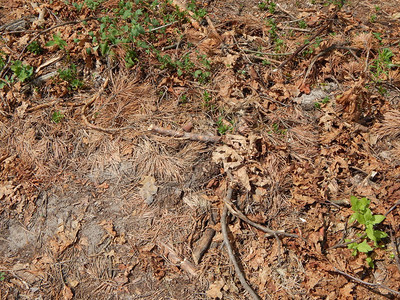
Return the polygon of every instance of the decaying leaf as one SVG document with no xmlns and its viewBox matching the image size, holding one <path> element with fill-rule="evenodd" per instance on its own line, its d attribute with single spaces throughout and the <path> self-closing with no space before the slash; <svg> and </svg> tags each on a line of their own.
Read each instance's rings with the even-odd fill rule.
<svg viewBox="0 0 400 300">
<path fill-rule="evenodd" d="M 139 192 L 140 196 L 144 199 L 145 203 L 149 205 L 153 203 L 155 195 L 157 194 L 158 188 L 155 183 L 156 183 L 155 178 L 152 176 L 144 176 L 144 177 L 141 181 L 142 186 L 139 190 Z"/>
<path fill-rule="evenodd" d="M 207 296 L 213 299 L 218 299 L 216 298 L 222 299 L 222 293 L 221 291 L 224 286 L 225 285 L 224 280 L 220 279 L 222 280 L 217 281 L 210 285 L 210 286 L 207 292 L 206 293 Z"/>
</svg>

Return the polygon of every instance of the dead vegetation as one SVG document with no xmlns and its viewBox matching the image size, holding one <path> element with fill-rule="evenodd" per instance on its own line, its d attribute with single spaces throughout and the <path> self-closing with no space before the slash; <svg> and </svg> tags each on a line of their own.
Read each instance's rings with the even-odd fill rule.
<svg viewBox="0 0 400 300">
<path fill-rule="evenodd" d="M 0 255 L 0 299 L 134 299 L 138 298 L 159 299 L 394 299 L 400 295 L 399 230 L 400 161 L 399 52 L 399 14 L 396 1 L 377 2 L 321 1 L 221 1 L 158 1 L 59 1 L 30 3 L 0 0 L 1 43 L 0 48 Z M 352 255 L 349 245 L 360 242 L 365 231 L 361 223 L 348 223 L 354 211 L 349 196 L 366 197 L 371 200 L 371 215 L 385 215 L 385 220 L 373 228 L 389 234 L 375 245 L 371 239 L 367 243 L 373 250 Z"/>
</svg>

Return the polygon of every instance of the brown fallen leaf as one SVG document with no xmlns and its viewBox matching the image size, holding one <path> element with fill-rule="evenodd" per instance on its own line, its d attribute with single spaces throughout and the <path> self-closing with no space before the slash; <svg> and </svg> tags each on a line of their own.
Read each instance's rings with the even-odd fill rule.
<svg viewBox="0 0 400 300">
<path fill-rule="evenodd" d="M 207 296 L 213 299 L 219 298 L 222 299 L 222 294 L 221 290 L 224 286 L 225 284 L 222 278 L 221 280 L 217 281 L 210 285 L 209 289 L 206 293 Z"/>
</svg>

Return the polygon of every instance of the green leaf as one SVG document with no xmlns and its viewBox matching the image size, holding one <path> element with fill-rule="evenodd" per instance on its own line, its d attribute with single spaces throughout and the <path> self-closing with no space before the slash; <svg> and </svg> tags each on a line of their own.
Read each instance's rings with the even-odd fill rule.
<svg viewBox="0 0 400 300">
<path fill-rule="evenodd" d="M 380 240 L 387 237 L 388 236 L 387 233 L 383 232 L 384 231 L 375 230 L 374 233 L 375 236 L 377 241 L 381 241 Z"/>
<path fill-rule="evenodd" d="M 375 225 L 380 223 L 384 220 L 385 220 L 386 217 L 383 215 L 374 215 L 373 217 L 372 224 Z"/>
<path fill-rule="evenodd" d="M 56 42 L 53 40 L 49 41 L 45 44 L 46 47 L 50 47 L 56 45 Z"/>
<path fill-rule="evenodd" d="M 348 249 L 357 249 L 358 245 L 358 243 L 354 242 L 349 244 L 348 245 Z"/>
<path fill-rule="evenodd" d="M 369 206 L 370 202 L 370 200 L 365 197 L 364 197 L 360 199 L 359 200 L 359 206 L 361 211 L 362 211 L 366 210 Z"/>
<path fill-rule="evenodd" d="M 361 224 L 365 225 L 366 224 L 364 215 L 360 213 L 356 213 L 356 217 L 358 222 Z"/>
<path fill-rule="evenodd" d="M 369 239 L 370 237 L 370 240 L 375 241 L 377 240 L 375 234 L 375 232 L 372 225 L 367 225 L 366 230 L 366 232 Z"/>
<path fill-rule="evenodd" d="M 374 219 L 371 211 L 368 207 L 365 211 L 365 213 L 363 214 L 365 222 L 365 224 L 371 223 L 373 220 Z"/>
<path fill-rule="evenodd" d="M 367 257 L 366 260 L 366 261 L 371 268 L 374 268 L 374 263 L 372 258 L 371 257 Z"/>
<path fill-rule="evenodd" d="M 373 248 L 369 245 L 368 245 L 366 240 L 365 239 L 362 243 L 358 244 L 357 249 L 359 251 L 365 253 L 367 253 L 373 250 Z"/>
<path fill-rule="evenodd" d="M 350 224 L 357 220 L 357 217 L 358 213 L 355 213 L 351 215 L 349 219 L 349 222 Z"/>
</svg>

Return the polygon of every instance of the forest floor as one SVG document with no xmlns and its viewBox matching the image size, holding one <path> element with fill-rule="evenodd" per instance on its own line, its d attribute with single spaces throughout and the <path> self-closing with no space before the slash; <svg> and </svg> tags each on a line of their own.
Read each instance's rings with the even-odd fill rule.
<svg viewBox="0 0 400 300">
<path fill-rule="evenodd" d="M 44 1 L 0 0 L 0 299 L 394 299 L 400 296 L 400 46 L 400 1 L 341 1 L 328 0 L 240 1 L 120 1 L 114 0 Z"/>
</svg>

